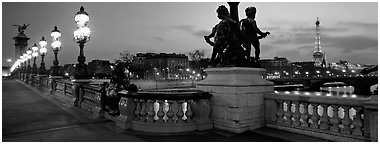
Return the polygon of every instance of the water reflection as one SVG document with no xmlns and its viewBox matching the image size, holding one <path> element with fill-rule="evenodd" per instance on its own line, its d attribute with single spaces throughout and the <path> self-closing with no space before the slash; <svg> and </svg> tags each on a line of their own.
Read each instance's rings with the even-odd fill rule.
<svg viewBox="0 0 380 144">
<path fill-rule="evenodd" d="M 354 90 L 354 86 L 332 86 L 334 87 L 328 86 L 330 87 L 322 87 L 321 86 L 320 91 L 302 91 L 301 89 L 297 88 L 290 88 L 286 90 L 282 86 L 281 89 L 283 90 L 275 90 L 275 93 L 279 94 L 292 95 L 297 95 L 318 96 L 336 97 L 353 98 L 368 98 L 368 96 L 364 95 L 353 94 Z M 352 108 L 348 110 L 348 114 L 351 119 L 356 116 L 356 110 Z M 338 117 L 343 118 L 344 116 L 345 111 L 342 107 L 338 107 Z M 332 117 L 333 113 L 332 108 L 330 105 L 328 108 L 327 106 L 327 115 L 331 117 Z M 321 116 L 323 112 L 323 107 L 319 106 L 318 105 L 317 112 Z M 314 113 L 311 111 L 313 110 L 311 105 L 307 106 L 307 110 L 310 114 Z M 306 109 L 302 107 L 298 107 L 300 108 L 300 112 L 303 113 Z M 295 106 L 293 103 L 290 110 L 295 111 Z M 283 102 L 284 106 L 284 110 L 286 110 L 287 104 Z"/>
<path fill-rule="evenodd" d="M 352 98 L 364 98 L 369 96 L 363 95 L 354 94 L 354 87 L 352 86 L 335 86 L 333 87 L 329 86 L 327 87 L 322 87 L 321 86 L 320 91 L 304 91 L 300 88 L 296 88 L 292 87 L 286 88 L 282 87 L 281 90 L 275 90 L 275 93 L 280 94 L 290 94 L 299 95 L 318 96 L 339 97 Z"/>
</svg>

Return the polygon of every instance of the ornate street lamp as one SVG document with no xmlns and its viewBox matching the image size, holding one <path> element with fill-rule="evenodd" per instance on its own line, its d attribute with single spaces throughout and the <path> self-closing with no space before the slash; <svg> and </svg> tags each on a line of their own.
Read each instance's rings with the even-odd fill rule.
<svg viewBox="0 0 380 144">
<path fill-rule="evenodd" d="M 43 36 L 39 43 L 40 46 L 40 50 L 39 50 L 41 57 L 41 62 L 39 72 L 39 74 L 45 74 L 45 68 L 44 57 L 47 52 L 47 48 L 46 47 L 47 43 L 44 38 Z"/>
<path fill-rule="evenodd" d="M 20 61 L 21 63 L 19 76 L 21 80 L 23 80 L 24 66 L 24 57 L 22 54 L 20 57 Z"/>
<path fill-rule="evenodd" d="M 33 52 L 32 54 L 33 60 L 33 68 L 32 72 L 33 74 L 37 74 L 37 70 L 36 59 L 38 55 L 38 51 L 39 49 L 36 44 L 37 43 L 35 43 L 32 48 Z"/>
<path fill-rule="evenodd" d="M 78 45 L 79 43 L 80 53 L 77 60 L 78 62 L 75 67 L 74 78 L 77 79 L 88 79 L 89 77 L 87 69 L 87 65 L 85 63 L 86 59 L 85 58 L 83 49 L 86 42 L 90 40 L 90 30 L 87 24 L 88 24 L 89 20 L 89 15 L 86 11 L 85 13 L 84 9 L 82 5 L 79 12 L 77 12 L 74 18 L 77 25 L 77 28 L 74 32 L 74 41 L 78 43 Z"/>
<path fill-rule="evenodd" d="M 26 56 L 28 64 L 27 69 L 27 73 L 31 73 L 31 70 L 30 61 L 32 57 L 32 55 L 31 57 L 32 51 L 29 47 L 28 50 L 26 52 L 27 55 Z"/>
<path fill-rule="evenodd" d="M 55 57 L 54 62 L 53 60 L 53 65 L 50 75 L 53 76 L 59 76 L 59 69 L 58 65 L 59 63 L 57 57 L 58 52 L 61 48 L 61 44 L 60 40 L 61 34 L 59 30 L 58 31 L 57 26 L 55 26 L 54 29 L 51 34 L 51 38 L 53 39 L 53 43 L 52 41 L 51 46 L 53 50 Z"/>
</svg>

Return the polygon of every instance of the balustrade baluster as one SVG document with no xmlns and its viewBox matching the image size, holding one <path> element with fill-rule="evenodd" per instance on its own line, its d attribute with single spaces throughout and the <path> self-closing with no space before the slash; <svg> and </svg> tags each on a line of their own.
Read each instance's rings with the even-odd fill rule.
<svg viewBox="0 0 380 144">
<path fill-rule="evenodd" d="M 285 118 L 285 123 L 290 125 L 292 122 L 291 118 L 292 114 L 291 107 L 291 102 L 289 101 L 285 101 L 285 102 L 287 106 L 286 107 L 287 109 L 285 113 L 284 113 L 286 120 Z"/>
<path fill-rule="evenodd" d="M 164 119 L 163 118 L 165 115 L 163 108 L 164 106 L 164 101 L 162 100 L 158 100 L 159 105 L 159 109 L 157 113 L 157 117 L 158 117 L 157 123 L 164 123 Z"/>
<path fill-rule="evenodd" d="M 319 121 L 320 116 L 319 116 L 317 111 L 318 107 L 318 104 L 314 103 L 310 104 L 312 105 L 313 112 L 312 115 L 310 119 L 312 120 L 312 124 L 310 126 L 311 128 L 318 129 L 319 127 L 318 121 Z"/>
<path fill-rule="evenodd" d="M 293 116 L 294 120 L 292 124 L 296 126 L 299 126 L 300 124 L 300 119 L 301 115 L 300 110 L 300 103 L 298 102 L 293 102 L 293 103 L 295 106 L 295 113 L 294 111 Z"/>
<path fill-rule="evenodd" d="M 302 105 L 303 111 L 301 115 L 302 123 L 301 121 L 301 126 L 304 127 L 309 127 L 309 116 L 308 107 L 308 103 L 303 102 Z"/>
<path fill-rule="evenodd" d="M 153 103 L 154 105 L 153 101 L 154 102 L 153 100 L 148 100 L 146 101 L 147 107 L 147 121 L 148 123 L 152 123 L 156 120 L 154 120 L 155 113 Z"/>
<path fill-rule="evenodd" d="M 322 109 L 323 107 L 323 112 L 321 117 L 320 120 L 320 129 L 325 130 L 327 130 L 329 128 L 329 124 L 330 118 L 327 114 L 328 105 L 326 104 L 321 104 Z"/>
<path fill-rule="evenodd" d="M 193 114 L 193 111 L 191 109 L 191 103 L 194 101 L 192 100 L 187 100 L 187 107 L 186 114 L 185 112 L 187 119 L 186 117 L 186 122 L 191 123 L 189 122 L 193 122 L 192 118 Z"/>
<path fill-rule="evenodd" d="M 351 129 L 350 125 L 352 124 L 352 121 L 349 116 L 349 111 L 350 107 L 348 106 L 342 106 L 342 107 L 344 110 L 344 116 L 342 120 L 343 128 L 341 130 L 342 133 L 350 134 L 351 133 Z"/>
<path fill-rule="evenodd" d="M 182 110 L 183 106 L 184 105 L 182 105 L 184 101 L 185 100 L 179 100 L 178 103 L 178 110 L 177 114 L 176 114 L 178 118 L 177 123 L 184 123 L 183 117 L 184 115 L 183 108 Z"/>
<path fill-rule="evenodd" d="M 362 130 L 363 124 L 361 116 L 362 112 L 362 107 L 354 107 L 354 108 L 356 111 L 356 115 L 354 117 L 353 126 L 354 124 L 354 129 L 352 133 L 352 134 L 361 136 L 363 135 L 363 131 Z"/>
<path fill-rule="evenodd" d="M 169 107 L 168 108 L 168 112 L 166 114 L 168 118 L 166 122 L 169 123 L 174 123 L 174 119 L 172 118 L 174 118 L 173 103 L 175 101 L 169 100 L 168 101 Z"/>
<path fill-rule="evenodd" d="M 330 124 L 331 122 L 332 126 L 330 126 L 330 130 L 335 132 L 339 132 L 339 129 L 338 125 L 340 124 L 341 120 L 341 119 L 338 115 L 338 110 L 339 106 L 337 105 L 331 105 L 333 113 L 333 115 L 330 119 Z"/>
<path fill-rule="evenodd" d="M 141 118 L 139 121 L 144 122 L 146 121 L 148 117 L 147 112 L 147 101 L 142 99 L 140 99 L 141 104 L 141 108 L 142 107 L 140 112 Z"/>
<path fill-rule="evenodd" d="M 284 121 L 283 117 L 284 113 L 284 107 L 283 100 L 276 100 L 276 102 L 278 106 L 278 110 L 276 114 L 277 114 L 277 120 L 275 120 L 279 123 L 283 123 Z"/>
<path fill-rule="evenodd" d="M 140 118 L 141 105 L 139 100 L 138 99 L 134 99 L 134 100 L 136 103 L 136 108 L 134 112 L 135 116 L 135 120 L 139 120 L 141 117 Z"/>
<path fill-rule="evenodd" d="M 63 94 L 66 95 L 66 91 L 67 87 L 66 89 L 67 85 L 68 84 L 64 83 Z"/>
</svg>

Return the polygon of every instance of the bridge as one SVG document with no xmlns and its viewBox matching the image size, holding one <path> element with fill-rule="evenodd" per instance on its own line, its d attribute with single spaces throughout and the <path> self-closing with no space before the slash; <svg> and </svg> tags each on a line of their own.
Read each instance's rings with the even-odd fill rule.
<svg viewBox="0 0 380 144">
<path fill-rule="evenodd" d="M 354 93 L 359 94 L 371 95 L 370 87 L 376 84 L 378 84 L 378 77 L 376 76 L 357 76 L 353 77 L 347 76 L 342 76 L 340 77 L 304 77 L 284 78 L 272 78 L 266 79 L 272 82 L 276 85 L 279 85 L 287 83 L 302 84 L 306 89 L 311 90 L 319 90 L 319 88 L 324 85 L 323 84 L 331 82 L 342 82 L 348 85 L 350 85 L 354 87 Z"/>
</svg>

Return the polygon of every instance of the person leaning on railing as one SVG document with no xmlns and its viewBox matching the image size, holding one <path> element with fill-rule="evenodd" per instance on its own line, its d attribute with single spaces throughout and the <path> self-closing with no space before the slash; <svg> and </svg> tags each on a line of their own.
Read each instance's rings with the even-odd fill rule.
<svg viewBox="0 0 380 144">
<path fill-rule="evenodd" d="M 120 115 L 118 104 L 121 98 L 119 92 L 125 90 L 129 92 L 137 92 L 137 86 L 133 84 L 130 84 L 130 80 L 129 79 L 124 72 L 125 72 L 126 69 L 124 67 L 121 63 L 117 63 L 114 70 L 113 75 L 110 79 L 110 83 L 106 82 L 102 84 L 101 92 L 102 90 L 102 95 L 103 100 L 102 101 L 104 105 L 103 106 L 104 110 L 109 113 L 109 115 L 113 116 L 117 116 Z"/>
</svg>

